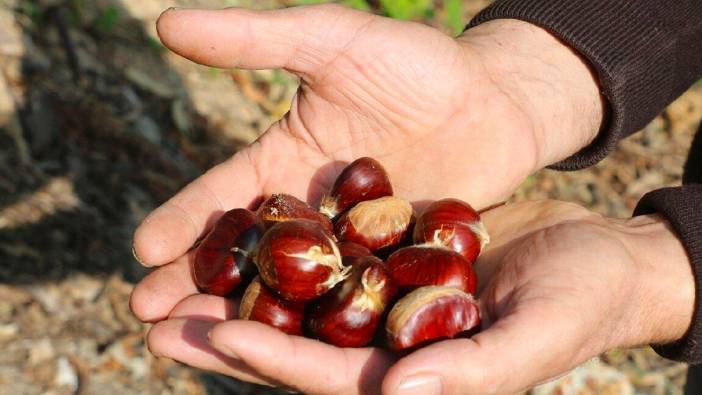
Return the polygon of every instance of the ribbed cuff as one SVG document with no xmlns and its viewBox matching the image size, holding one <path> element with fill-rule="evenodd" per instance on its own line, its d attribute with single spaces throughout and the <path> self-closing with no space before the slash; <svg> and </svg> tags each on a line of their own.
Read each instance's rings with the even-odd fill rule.
<svg viewBox="0 0 702 395">
<path fill-rule="evenodd" d="M 702 123 L 693 141 L 685 167 L 684 166 L 683 184 L 688 184 L 695 183 L 702 184 Z"/>
<path fill-rule="evenodd" d="M 690 184 L 682 187 L 661 189 L 646 194 L 637 206 L 633 216 L 658 213 L 666 217 L 678 235 L 685 247 L 691 262 L 695 280 L 695 288 L 696 294 L 693 321 L 685 337 L 674 343 L 663 345 L 653 345 L 654 350 L 660 355 L 666 358 L 696 364 L 702 363 L 702 184 Z"/>
<path fill-rule="evenodd" d="M 675 2 L 675 7 L 665 0 L 498 0 L 475 17 L 466 28 L 473 27 L 490 20 L 510 18 L 526 21 L 546 29 L 578 51 L 588 60 L 598 76 L 602 92 L 610 104 L 610 118 L 593 143 L 567 159 L 550 167 L 559 170 L 575 170 L 592 165 L 603 159 L 615 146 L 618 140 L 640 129 L 656 116 L 664 107 L 696 81 L 702 71 L 702 42 L 699 38 L 702 33 L 702 0 L 683 0 Z"/>
</svg>

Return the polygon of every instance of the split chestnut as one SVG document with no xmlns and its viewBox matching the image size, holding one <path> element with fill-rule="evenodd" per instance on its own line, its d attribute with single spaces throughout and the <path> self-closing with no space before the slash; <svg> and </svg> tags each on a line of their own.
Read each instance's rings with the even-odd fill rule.
<svg viewBox="0 0 702 395">
<path fill-rule="evenodd" d="M 414 218 L 412 206 L 406 200 L 394 197 L 384 197 L 374 200 L 361 202 L 341 216 L 337 221 L 335 227 L 336 236 L 341 241 L 351 241 L 363 245 L 372 251 L 376 251 L 384 247 L 396 245 L 400 242 L 412 223 Z"/>
<path fill-rule="evenodd" d="M 307 326 L 315 337 L 325 342 L 341 347 L 361 347 L 370 343 L 373 338 L 384 311 L 396 294 L 396 288 L 385 271 L 383 262 L 376 257 L 362 257 L 355 260 L 351 277 L 321 297 L 319 301 L 312 307 L 307 320 Z"/>
<path fill-rule="evenodd" d="M 257 213 L 264 222 L 268 228 L 277 223 L 297 219 L 307 219 L 315 221 L 331 232 L 333 229 L 332 221 L 324 215 L 316 211 L 304 202 L 291 195 L 285 194 L 274 194 L 262 203 L 258 208 Z"/>
<path fill-rule="evenodd" d="M 333 218 L 360 202 L 393 195 L 393 189 L 388 176 L 382 165 L 374 159 L 367 157 L 363 157 L 356 160 L 344 168 L 336 180 L 329 194 L 323 198 L 320 207 L 320 212 L 331 218 Z"/>
<path fill-rule="evenodd" d="M 212 229 L 202 241 L 195 251 L 192 266 L 192 273 L 195 284 L 203 292 L 220 296 L 227 295 L 244 280 L 249 279 L 255 275 L 255 268 L 250 260 L 250 256 L 264 233 L 265 229 L 263 222 L 251 211 L 244 209 L 234 209 L 225 213 L 215 224 Z"/>
<path fill-rule="evenodd" d="M 303 303 L 287 301 L 281 298 L 262 283 L 258 275 L 248 286 L 242 298 L 239 310 L 239 318 L 243 320 L 251 320 L 261 322 L 279 329 L 284 332 L 291 335 L 302 335 L 302 325 L 305 305 Z"/>
<path fill-rule="evenodd" d="M 434 341 L 456 337 L 469 334 L 473 330 L 478 328 L 480 324 L 480 311 L 478 303 L 471 295 L 452 287 L 428 286 L 417 289 L 405 296 L 396 303 L 389 313 L 386 325 L 386 333 L 389 346 L 395 350 L 404 350 L 416 347 Z"/>
<path fill-rule="evenodd" d="M 415 244 L 429 244 L 447 247 L 459 253 L 472 263 L 489 242 L 489 236 L 480 219 L 480 215 L 468 204 L 458 199 L 443 199 L 430 204 L 417 220 L 414 230 L 413 236 Z"/>
<path fill-rule="evenodd" d="M 393 253 L 387 260 L 387 269 L 392 279 L 400 289 L 410 291 L 419 287 L 432 285 L 453 287 L 468 293 L 475 293 L 477 286 L 477 276 L 470 263 L 460 254 L 444 247 L 420 246 L 413 246 L 400 249 Z"/>
<path fill-rule="evenodd" d="M 308 301 L 323 294 L 348 277 L 351 268 L 343 265 L 342 258 L 331 233 L 321 227 L 319 223 L 309 220 L 300 219 L 278 223 L 269 229 L 261 240 L 254 257 L 254 261 L 264 282 L 281 296 L 289 301 Z"/>
</svg>

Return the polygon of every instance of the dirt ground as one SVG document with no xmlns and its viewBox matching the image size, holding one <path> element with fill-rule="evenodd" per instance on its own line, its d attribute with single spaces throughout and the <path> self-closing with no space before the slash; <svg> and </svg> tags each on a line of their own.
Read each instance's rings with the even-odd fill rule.
<svg viewBox="0 0 702 395">
<path fill-rule="evenodd" d="M 210 375 L 149 354 L 142 339 L 149 326 L 139 323 L 130 313 L 127 299 L 135 281 L 146 273 L 131 257 L 131 235 L 142 218 L 186 183 L 257 137 L 267 126 L 286 112 L 298 83 L 290 75 L 275 71 L 255 72 L 216 70 L 194 65 L 167 52 L 157 41 L 153 21 L 167 6 L 240 6 L 267 8 L 291 5 L 293 1 L 115 0 L 0 0 L 0 350 L 0 394 L 271 394 L 271 390 Z M 681 170 L 697 124 L 702 117 L 702 86 L 696 85 L 635 137 L 624 140 L 608 159 L 589 169 L 568 174 L 545 170 L 529 178 L 516 194 L 515 199 L 554 198 L 578 202 L 608 216 L 629 216 L 637 200 L 648 190 L 681 183 Z M 680 394 L 687 367 L 657 357 L 649 348 L 625 351 L 613 351 L 582 366 L 564 378 L 531 390 L 531 394 Z M 489 1 L 465 0 L 465 21 Z M 440 26 L 441 8 L 425 22 Z"/>
</svg>

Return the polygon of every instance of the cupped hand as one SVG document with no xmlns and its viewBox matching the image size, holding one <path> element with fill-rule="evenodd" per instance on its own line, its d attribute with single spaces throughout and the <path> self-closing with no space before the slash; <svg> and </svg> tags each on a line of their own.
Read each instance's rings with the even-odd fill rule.
<svg viewBox="0 0 702 395">
<path fill-rule="evenodd" d="M 397 21 L 333 5 L 323 5 L 270 11 L 173 9 L 165 12 L 158 21 L 158 32 L 164 44 L 175 52 L 198 63 L 225 68 L 265 69 L 282 68 L 300 77 L 300 87 L 288 113 L 250 146 L 206 173 L 148 216 L 135 233 L 134 250 L 140 261 L 149 266 L 164 265 L 182 256 L 222 212 L 235 207 L 245 207 L 261 196 L 277 192 L 287 192 L 314 203 L 329 188 L 342 166 L 361 156 L 373 156 L 387 168 L 397 195 L 417 203 L 449 196 L 463 199 L 480 208 L 506 198 L 532 171 L 578 150 L 592 138 L 599 122 L 599 97 L 596 84 L 586 65 L 575 54 L 544 30 L 517 20 L 491 22 L 471 30 L 456 39 L 419 23 Z"/>
<path fill-rule="evenodd" d="M 383 384 L 383 394 L 512 394 L 561 375 L 589 359 L 613 348 L 670 342 L 682 338 L 691 321 L 694 296 L 694 282 L 688 258 L 676 235 L 661 217 L 649 216 L 625 220 L 605 218 L 574 204 L 554 201 L 512 203 L 483 214 L 484 220 L 494 242 L 480 258 L 476 267 L 482 287 L 479 291 L 483 321 L 481 333 L 469 339 L 443 341 L 419 350 L 397 362 L 386 374 Z"/>
<path fill-rule="evenodd" d="M 673 341 L 683 336 L 691 320 L 694 295 L 693 279 L 685 251 L 673 232 L 661 218 L 650 216 L 627 220 L 607 219 L 572 204 L 553 201 L 510 204 L 484 213 L 483 220 L 494 242 L 480 258 L 476 266 L 483 289 L 479 292 L 483 317 L 483 331 L 472 338 L 441 341 L 399 359 L 380 348 L 342 349 L 301 337 L 289 336 L 259 323 L 233 320 L 236 303 L 208 295 L 191 296 L 177 305 L 168 320 L 156 324 L 149 333 L 148 344 L 153 352 L 200 368 L 212 370 L 245 380 L 283 387 L 311 394 L 426 394 L 454 394 L 475 393 L 510 394 L 562 374 L 590 358 L 612 348 Z M 182 273 L 175 281 L 192 286 L 188 274 Z"/>
</svg>

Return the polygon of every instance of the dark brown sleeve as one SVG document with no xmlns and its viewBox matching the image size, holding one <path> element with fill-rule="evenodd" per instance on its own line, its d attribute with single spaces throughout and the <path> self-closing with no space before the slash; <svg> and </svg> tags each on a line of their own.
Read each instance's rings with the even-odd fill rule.
<svg viewBox="0 0 702 395">
<path fill-rule="evenodd" d="M 562 170 L 574 170 L 592 165 L 604 158 L 620 139 L 642 128 L 676 98 L 702 76 L 702 0 L 635 0 L 498 0 L 480 13 L 469 23 L 469 28 L 490 20 L 507 18 L 523 20 L 545 28 L 578 51 L 589 61 L 598 76 L 602 92 L 610 104 L 610 117 L 593 143 L 569 158 L 551 167 Z"/>
<path fill-rule="evenodd" d="M 654 346 L 655 351 L 664 357 L 694 364 L 702 363 L 702 184 L 689 184 L 681 187 L 660 189 L 645 195 L 636 208 L 634 215 L 640 215 L 654 213 L 659 213 L 667 218 L 683 243 L 685 247 L 691 262 L 695 280 L 696 295 L 693 322 L 685 337 L 672 344 Z"/>
</svg>

